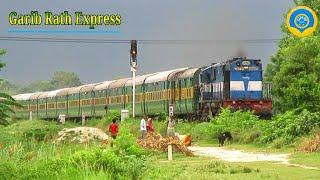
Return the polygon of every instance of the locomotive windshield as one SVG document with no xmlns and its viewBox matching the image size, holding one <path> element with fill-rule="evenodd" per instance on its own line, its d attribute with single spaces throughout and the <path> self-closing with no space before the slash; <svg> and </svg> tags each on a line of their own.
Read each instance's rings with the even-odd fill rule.
<svg viewBox="0 0 320 180">
<path fill-rule="evenodd" d="M 234 66 L 234 70 L 239 71 L 259 71 L 259 70 L 261 66 L 261 61 L 259 60 L 238 60 L 240 61 L 236 62 L 236 66 Z"/>
</svg>

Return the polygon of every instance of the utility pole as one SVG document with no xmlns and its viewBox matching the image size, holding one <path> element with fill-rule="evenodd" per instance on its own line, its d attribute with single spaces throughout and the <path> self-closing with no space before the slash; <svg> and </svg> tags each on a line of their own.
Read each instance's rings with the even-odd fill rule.
<svg viewBox="0 0 320 180">
<path fill-rule="evenodd" d="M 137 61 L 137 41 L 135 40 L 131 40 L 130 57 L 130 62 L 132 74 L 132 83 L 133 81 L 132 86 L 132 113 L 133 119 L 135 116 L 135 81 Z"/>
</svg>

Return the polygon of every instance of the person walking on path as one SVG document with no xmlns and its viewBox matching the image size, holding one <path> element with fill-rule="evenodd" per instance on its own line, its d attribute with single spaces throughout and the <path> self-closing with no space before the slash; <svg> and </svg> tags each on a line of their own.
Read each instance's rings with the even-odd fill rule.
<svg viewBox="0 0 320 180">
<path fill-rule="evenodd" d="M 154 128 L 152 120 L 153 119 L 149 117 L 147 121 L 147 132 L 149 133 L 153 133 L 154 132 Z"/>
<path fill-rule="evenodd" d="M 144 118 L 142 118 L 140 124 L 141 138 L 141 139 L 145 139 L 146 133 L 146 129 L 147 131 L 146 126 L 146 122 Z"/>
<path fill-rule="evenodd" d="M 112 138 L 111 143 L 111 147 L 113 147 L 113 139 L 114 140 L 116 139 L 118 132 L 118 125 L 116 123 L 116 119 L 113 119 L 111 124 L 109 126 L 109 132 Z"/>
</svg>

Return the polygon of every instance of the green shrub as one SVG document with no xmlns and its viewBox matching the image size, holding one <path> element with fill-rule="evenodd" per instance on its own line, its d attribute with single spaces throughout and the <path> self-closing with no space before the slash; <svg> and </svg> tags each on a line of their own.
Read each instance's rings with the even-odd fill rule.
<svg viewBox="0 0 320 180">
<path fill-rule="evenodd" d="M 16 123 L 6 127 L 2 130 L 9 132 L 16 140 L 22 141 L 29 140 L 44 141 L 52 139 L 58 132 L 64 128 L 68 127 L 68 125 L 56 124 L 58 123 L 41 120 L 23 120 L 25 121 L 20 121 Z"/>
<path fill-rule="evenodd" d="M 71 157 L 71 161 L 75 167 L 82 169 L 87 168 L 96 172 L 100 172 L 101 170 L 106 171 L 111 174 L 115 177 L 123 177 L 124 174 L 127 177 L 132 177 L 129 179 L 135 179 L 139 177 L 144 167 L 144 158 L 138 158 L 135 156 L 129 156 L 118 152 L 113 150 L 101 149 L 96 149 L 94 150 L 87 150 L 81 151 L 77 153 Z"/>
<path fill-rule="evenodd" d="M 251 143 L 252 143 L 261 137 L 262 133 L 261 130 L 252 130 L 250 131 L 244 135 L 244 143 L 248 144 Z"/>
<path fill-rule="evenodd" d="M 0 179 L 74 179 L 86 177 L 86 176 L 96 174 L 103 174 L 107 176 L 111 176 L 115 179 L 138 179 L 145 168 L 145 162 L 144 158 L 139 158 L 133 155 L 127 155 L 117 151 L 110 149 L 91 148 L 75 152 L 72 156 L 51 157 L 47 159 L 39 159 L 32 164 L 26 161 L 19 161 L 18 163 L 4 162 L 0 162 Z"/>
<path fill-rule="evenodd" d="M 16 123 L 0 129 L 0 179 L 83 179 L 91 177 L 112 177 L 112 179 L 139 179 L 144 169 L 145 163 L 144 155 L 146 154 L 145 150 L 136 144 L 136 138 L 132 135 L 129 127 L 134 123 L 120 123 L 120 133 L 118 137 L 118 141 L 113 149 L 108 148 L 103 150 L 103 148 L 91 143 L 83 145 L 77 144 L 55 144 L 47 143 L 43 141 L 53 137 L 63 128 L 70 126 L 69 124 L 61 125 L 51 122 L 37 120 L 31 121 L 20 121 Z"/>
<path fill-rule="evenodd" d="M 201 140 L 208 141 L 217 141 L 217 137 L 222 133 L 226 131 L 230 131 L 233 137 L 233 141 L 240 142 L 245 142 L 249 143 L 254 141 L 260 137 L 261 131 L 258 125 L 262 121 L 258 117 L 254 115 L 250 112 L 242 112 L 240 111 L 232 112 L 228 109 L 223 109 L 221 113 L 217 117 L 213 118 L 210 122 L 192 123 L 185 123 L 181 122 L 177 123 L 175 129 L 177 133 L 184 134 L 191 134 L 193 139 L 193 140 L 197 141 Z M 247 129 L 253 129 L 255 130 L 254 134 Z"/>
<path fill-rule="evenodd" d="M 219 115 L 211 120 L 212 133 L 214 137 L 218 137 L 218 135 L 226 131 L 232 132 L 231 133 L 233 137 L 233 141 L 238 142 L 248 143 L 254 141 L 256 137 L 259 133 L 259 127 L 256 125 L 259 124 L 261 120 L 255 115 L 251 112 L 246 112 L 248 111 L 243 112 L 241 111 L 231 112 L 231 110 L 227 109 L 223 109 Z M 252 132 L 247 130 L 249 129 L 255 129 L 256 132 L 252 134 Z"/>
<path fill-rule="evenodd" d="M 154 120 L 161 121 L 165 121 L 167 117 L 167 114 L 164 112 L 160 112 L 162 113 L 156 113 L 154 117 Z"/>
<path fill-rule="evenodd" d="M 136 137 L 132 134 L 138 132 L 131 132 L 133 125 L 132 121 L 129 119 L 126 121 L 121 123 L 120 125 L 119 134 L 116 139 L 116 148 L 120 151 L 124 151 L 126 154 L 131 155 L 141 156 L 145 154 L 146 152 L 139 146 L 138 145 L 136 141 Z"/>
<path fill-rule="evenodd" d="M 121 115 L 119 111 L 111 111 L 113 110 L 109 111 L 107 116 L 105 117 L 105 121 L 103 121 L 107 124 L 110 124 L 114 118 L 115 119 L 120 120 L 121 119 Z"/>
<path fill-rule="evenodd" d="M 246 112 L 239 111 L 233 112 L 232 113 L 230 109 L 223 109 L 219 115 L 211 120 L 212 123 L 218 127 L 219 127 L 220 133 L 223 131 L 231 131 L 235 129 L 245 129 L 253 127 L 256 123 L 260 121 L 258 117 L 251 112 L 245 111 Z"/>
<path fill-rule="evenodd" d="M 317 127 L 319 127 L 320 121 L 320 112 L 312 113 L 306 110 L 305 110 L 300 113 L 301 114 L 296 114 L 295 111 L 288 111 L 285 113 L 277 116 L 273 118 L 273 120 L 263 126 L 263 130 L 264 134 L 261 140 L 264 144 L 265 143 L 271 142 L 277 139 L 281 139 L 282 143 L 286 145 L 287 145 L 293 142 L 296 138 L 309 133 L 313 129 Z"/>
</svg>

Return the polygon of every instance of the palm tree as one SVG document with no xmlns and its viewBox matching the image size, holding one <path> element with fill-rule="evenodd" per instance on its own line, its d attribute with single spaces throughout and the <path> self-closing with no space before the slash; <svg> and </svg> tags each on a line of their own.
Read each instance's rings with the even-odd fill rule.
<svg viewBox="0 0 320 180">
<path fill-rule="evenodd" d="M 9 124 L 8 123 L 6 119 L 10 117 L 10 113 L 15 113 L 12 107 L 15 106 L 21 107 L 21 105 L 14 100 L 11 96 L 5 93 L 1 93 L 0 91 L 0 124 L 5 125 Z"/>
<path fill-rule="evenodd" d="M 14 113 L 14 109 L 13 111 L 12 107 L 15 106 L 21 107 L 21 105 L 14 100 L 11 96 L 5 93 L 0 92 L 0 124 L 5 125 L 9 124 L 8 123 L 6 119 L 10 117 L 9 113 Z M 5 63 L 4 63 L 0 61 L 0 71 L 5 65 Z M 1 49 L 0 50 L 0 56 L 4 55 L 5 53 L 5 51 Z M 1 82 L 3 80 L 1 79 L 0 79 Z"/>
</svg>

